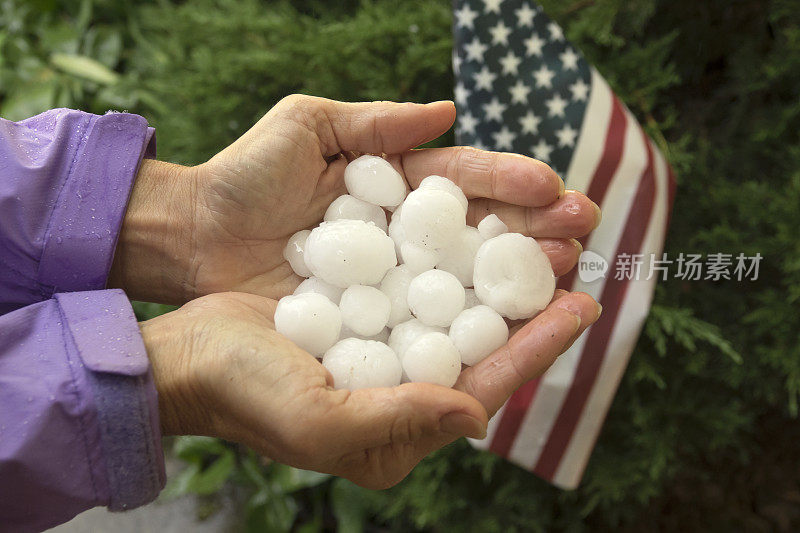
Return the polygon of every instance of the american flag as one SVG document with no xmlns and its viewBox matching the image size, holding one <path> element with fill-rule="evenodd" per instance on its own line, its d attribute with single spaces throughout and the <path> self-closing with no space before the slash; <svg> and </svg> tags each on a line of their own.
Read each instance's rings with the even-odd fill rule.
<svg viewBox="0 0 800 533">
<path fill-rule="evenodd" d="M 661 255 L 674 191 L 674 176 L 664 157 L 602 77 L 565 38 L 561 27 L 547 17 L 538 5 L 524 0 L 455 0 L 454 5 L 454 70 L 456 75 L 455 98 L 458 110 L 456 133 L 459 144 L 526 154 L 546 162 L 564 178 L 568 188 L 584 192 L 604 210 L 602 224 L 581 241 L 585 250 L 595 252 L 612 264 L 623 254 Z M 604 278 L 584 283 L 573 271 L 559 279 L 559 288 L 589 293 L 603 305 L 603 316 L 540 378 L 521 387 L 491 420 L 487 438 L 472 444 L 496 453 L 563 488 L 575 488 L 580 480 L 649 309 L 657 278 L 615 279 L 612 266 Z"/>
</svg>

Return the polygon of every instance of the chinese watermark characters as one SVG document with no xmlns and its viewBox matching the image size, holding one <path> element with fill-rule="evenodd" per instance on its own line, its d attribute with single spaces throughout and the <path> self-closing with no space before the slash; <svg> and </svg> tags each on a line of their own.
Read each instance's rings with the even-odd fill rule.
<svg viewBox="0 0 800 533">
<path fill-rule="evenodd" d="M 670 278 L 691 281 L 718 281 L 722 280 L 757 281 L 759 274 L 759 269 L 762 258 L 760 252 L 751 257 L 741 253 L 736 255 L 729 253 L 712 253 L 705 256 L 700 254 L 680 253 L 676 258 L 669 258 L 666 252 L 659 257 L 655 254 L 621 254 L 617 256 L 612 269 L 603 257 L 593 251 L 584 251 L 579 258 L 578 273 L 581 280 L 588 283 L 612 275 L 614 280 L 650 280 L 654 278 L 664 281 Z"/>
</svg>

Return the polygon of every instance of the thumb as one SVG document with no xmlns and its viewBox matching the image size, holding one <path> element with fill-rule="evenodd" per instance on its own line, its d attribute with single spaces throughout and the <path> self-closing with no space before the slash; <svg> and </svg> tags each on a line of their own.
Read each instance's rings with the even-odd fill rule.
<svg viewBox="0 0 800 533">
<path fill-rule="evenodd" d="M 434 435 L 450 436 L 450 440 L 463 436 L 481 438 L 485 435 L 488 419 L 485 409 L 476 399 L 465 393 L 441 386 L 424 383 L 408 383 L 396 387 L 357 390 L 349 393 L 344 402 L 338 403 L 327 418 L 338 427 L 324 433 L 334 436 L 332 445 L 344 453 L 357 449 L 366 449 L 391 444 L 399 444 L 416 441 Z M 336 394 L 344 391 L 332 391 Z"/>
<path fill-rule="evenodd" d="M 455 119 L 455 107 L 452 101 L 442 101 L 426 104 L 389 102 L 385 101 L 350 103 L 302 95 L 293 95 L 283 100 L 278 106 L 289 106 L 292 117 L 309 121 L 308 125 L 319 137 L 323 153 L 326 157 L 345 151 L 394 154 L 401 153 L 439 137 L 451 127 Z"/>
</svg>

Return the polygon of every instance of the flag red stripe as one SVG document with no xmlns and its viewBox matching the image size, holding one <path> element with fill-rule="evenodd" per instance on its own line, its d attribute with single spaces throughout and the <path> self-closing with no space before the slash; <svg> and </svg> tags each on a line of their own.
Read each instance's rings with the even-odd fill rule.
<svg viewBox="0 0 800 533">
<path fill-rule="evenodd" d="M 627 122 L 623 107 L 615 96 L 611 93 L 612 103 L 612 110 L 607 130 L 606 140 L 601 158 L 597 165 L 591 181 L 590 190 L 600 197 L 604 197 L 609 184 L 620 163 L 622 158 Z M 536 393 L 540 377 L 522 386 L 508 401 L 496 429 L 490 445 L 490 450 L 506 458 L 511 448 L 528 409 Z M 572 271 L 558 280 L 558 286 L 569 290 L 573 283 L 575 268 Z M 568 284 L 565 284 L 564 278 L 568 278 Z M 586 117 L 587 121 L 593 117 Z"/>
<path fill-rule="evenodd" d="M 612 331 L 617 322 L 620 309 L 630 281 L 611 278 L 606 281 L 600 301 L 607 313 L 590 329 L 575 377 L 556 421 L 533 471 L 546 479 L 552 479 L 583 411 L 585 404 L 598 375 Z M 653 152 L 648 137 L 642 132 L 647 150 L 648 162 L 639 184 L 615 257 L 623 253 L 632 254 L 639 253 L 653 212 L 656 190 Z"/>
<path fill-rule="evenodd" d="M 527 382 L 520 387 L 508 400 L 502 414 L 500 422 L 490 445 L 489 450 L 503 457 L 508 457 L 517 432 L 540 383 L 540 379 L 535 379 Z"/>
<path fill-rule="evenodd" d="M 591 200 L 601 207 L 611 181 L 621 162 L 625 138 L 628 122 L 622 104 L 612 93 L 612 110 L 607 133 L 604 151 L 591 180 L 586 194 Z M 557 285 L 559 289 L 571 290 L 578 268 L 574 268 L 559 279 Z M 591 234 L 578 239 L 585 248 Z M 587 117 L 588 121 L 593 117 Z"/>
</svg>

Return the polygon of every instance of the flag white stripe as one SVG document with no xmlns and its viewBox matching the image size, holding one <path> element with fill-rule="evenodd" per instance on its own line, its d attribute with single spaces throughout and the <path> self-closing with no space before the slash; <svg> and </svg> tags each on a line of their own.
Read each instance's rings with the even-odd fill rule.
<svg viewBox="0 0 800 533">
<path fill-rule="evenodd" d="M 647 273 L 644 268 L 641 279 L 630 282 L 619 312 L 618 318 L 607 346 L 604 359 L 581 416 L 552 481 L 557 486 L 568 489 L 575 488 L 579 483 L 597 437 L 639 336 L 643 323 L 647 316 L 653 295 L 657 279 L 646 280 Z M 666 230 L 668 202 L 668 174 L 666 164 L 658 149 L 651 143 L 654 156 L 655 200 L 646 235 L 639 252 L 649 261 L 650 253 L 660 255 Z"/>
<path fill-rule="evenodd" d="M 588 103 L 575 150 L 565 177 L 566 187 L 585 193 L 605 148 L 606 135 L 612 111 L 612 92 L 607 83 L 592 66 L 591 71 L 591 89 Z"/>
<path fill-rule="evenodd" d="M 529 469 L 534 467 L 558 416 L 573 381 L 588 334 L 584 333 L 567 352 L 560 356 L 544 375 L 532 403 L 525 415 L 509 454 L 510 459 Z M 613 255 L 616 251 L 625 228 L 625 224 L 635 196 L 636 189 L 647 164 L 647 153 L 641 131 L 630 112 L 625 108 L 627 125 L 621 162 L 611 181 L 601 206 L 604 210 L 603 222 L 592 232 L 585 249 L 594 251 L 607 260 L 613 268 Z M 586 292 L 596 299 L 600 299 L 605 283 L 604 278 L 587 283 L 576 277 L 571 290 Z M 606 276 L 614 276 L 610 269 Z"/>
</svg>

